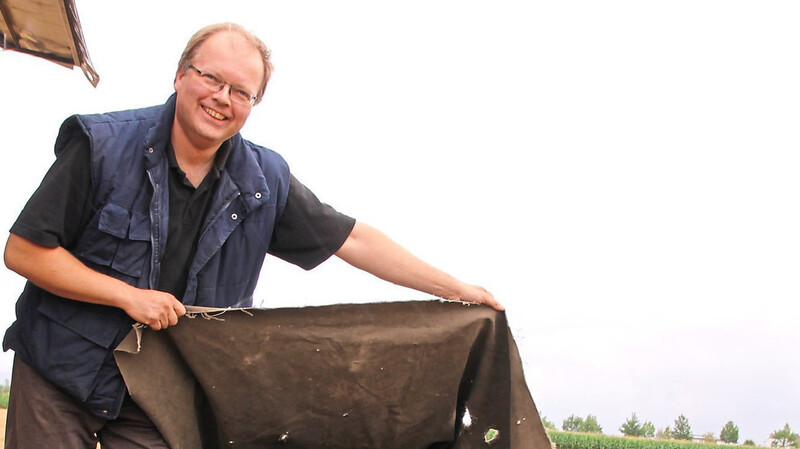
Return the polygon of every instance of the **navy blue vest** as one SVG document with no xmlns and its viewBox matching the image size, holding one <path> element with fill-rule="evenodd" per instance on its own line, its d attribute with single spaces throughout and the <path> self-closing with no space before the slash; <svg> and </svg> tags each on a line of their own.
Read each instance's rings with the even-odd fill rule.
<svg viewBox="0 0 800 449">
<path fill-rule="evenodd" d="M 103 114 L 70 117 L 62 124 L 56 143 L 57 154 L 76 133 L 84 133 L 90 139 L 94 215 L 70 252 L 91 268 L 141 288 L 154 288 L 157 284 L 168 230 L 168 163 L 166 154 L 175 108 L 174 94 L 163 106 Z M 277 153 L 244 140 L 238 134 L 231 138 L 231 151 L 217 184 L 201 229 L 195 256 L 189 267 L 186 291 L 181 299 L 184 304 L 211 307 L 247 307 L 252 305 L 252 297 L 276 222 L 286 203 L 289 185 L 289 167 Z M 12 349 L 44 377 L 80 400 L 95 414 L 110 419 L 117 416 L 126 389 L 113 357 L 113 350 L 130 329 L 133 322 L 121 309 L 65 299 L 52 294 L 28 282 L 16 305 L 17 320 L 7 331 L 3 344 L 4 350 Z"/>
</svg>

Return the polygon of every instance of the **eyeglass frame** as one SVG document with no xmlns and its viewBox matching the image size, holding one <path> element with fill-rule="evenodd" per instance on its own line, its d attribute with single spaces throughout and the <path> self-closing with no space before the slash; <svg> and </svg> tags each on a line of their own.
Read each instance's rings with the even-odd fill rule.
<svg viewBox="0 0 800 449">
<path fill-rule="evenodd" d="M 188 68 L 194 71 L 204 80 L 211 81 L 215 81 L 215 83 L 221 83 L 218 87 L 214 88 L 206 83 L 206 86 L 213 90 L 215 89 L 215 92 L 221 92 L 227 84 L 232 89 L 228 92 L 232 100 L 235 98 L 232 94 L 233 90 L 249 95 L 249 100 L 246 104 L 253 106 L 258 99 L 258 95 L 254 94 L 250 94 L 247 90 L 237 85 L 229 83 L 221 79 L 216 75 L 207 71 L 203 71 L 189 63 Z"/>
</svg>

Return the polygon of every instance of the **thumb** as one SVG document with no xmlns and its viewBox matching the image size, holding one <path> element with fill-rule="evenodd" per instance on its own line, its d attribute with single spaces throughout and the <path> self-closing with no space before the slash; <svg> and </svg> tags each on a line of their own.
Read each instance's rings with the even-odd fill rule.
<svg viewBox="0 0 800 449">
<path fill-rule="evenodd" d="M 184 305 L 179 301 L 176 300 L 174 307 L 173 307 L 178 317 L 184 316 L 186 313 L 186 309 Z"/>
</svg>

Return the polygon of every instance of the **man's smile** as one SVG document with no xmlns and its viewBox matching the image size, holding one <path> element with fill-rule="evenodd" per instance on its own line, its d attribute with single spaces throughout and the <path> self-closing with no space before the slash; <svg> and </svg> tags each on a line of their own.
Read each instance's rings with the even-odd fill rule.
<svg viewBox="0 0 800 449">
<path fill-rule="evenodd" d="M 226 116 L 210 108 L 203 106 L 202 105 L 203 110 L 207 113 L 212 117 L 218 120 L 226 120 L 227 118 Z"/>
</svg>

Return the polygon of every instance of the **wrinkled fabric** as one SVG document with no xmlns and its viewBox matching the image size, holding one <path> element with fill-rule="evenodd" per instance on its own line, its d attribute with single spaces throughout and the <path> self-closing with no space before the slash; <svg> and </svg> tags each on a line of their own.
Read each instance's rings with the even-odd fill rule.
<svg viewBox="0 0 800 449">
<path fill-rule="evenodd" d="M 135 328 L 114 353 L 131 395 L 149 415 L 173 449 L 220 448 L 323 448 L 328 449 L 521 448 L 550 449 L 550 444 L 524 379 L 521 362 L 504 314 L 487 307 L 435 301 L 406 302 L 277 309 L 246 309 L 198 313 L 196 308 L 166 331 Z"/>
</svg>

